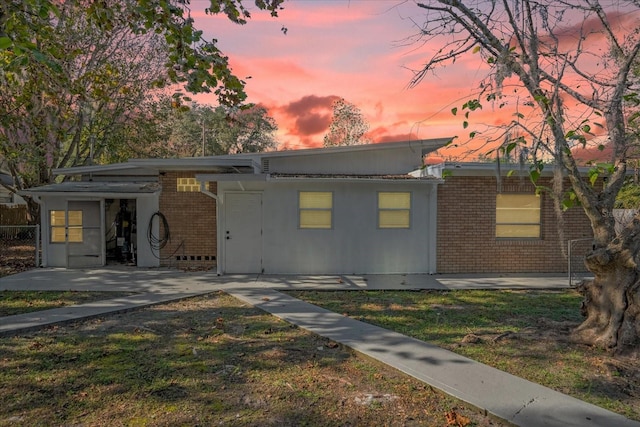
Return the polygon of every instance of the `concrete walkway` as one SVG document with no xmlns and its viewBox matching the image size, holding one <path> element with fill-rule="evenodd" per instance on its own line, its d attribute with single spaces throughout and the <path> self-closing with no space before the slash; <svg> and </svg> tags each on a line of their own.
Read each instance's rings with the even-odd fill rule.
<svg viewBox="0 0 640 427">
<path fill-rule="evenodd" d="M 490 277 L 413 275 L 365 276 L 230 276 L 219 277 L 212 273 L 185 273 L 169 270 L 110 269 L 98 270 L 39 269 L 0 279 L 0 290 L 87 290 L 140 292 L 136 295 L 89 304 L 44 311 L 33 314 L 0 318 L 0 334 L 14 334 L 51 324 L 122 311 L 215 291 L 222 290 L 250 304 L 310 331 L 343 344 L 408 374 L 468 403 L 519 426 L 631 426 L 640 427 L 639 423 L 603 409 L 468 359 L 433 345 L 378 327 L 354 320 L 293 298 L 278 291 L 288 289 L 314 289 L 318 290 L 349 289 L 450 289 L 473 288 L 550 288 L 567 287 L 568 281 L 565 277 L 543 276 L 529 277 L 517 276 Z"/>
</svg>

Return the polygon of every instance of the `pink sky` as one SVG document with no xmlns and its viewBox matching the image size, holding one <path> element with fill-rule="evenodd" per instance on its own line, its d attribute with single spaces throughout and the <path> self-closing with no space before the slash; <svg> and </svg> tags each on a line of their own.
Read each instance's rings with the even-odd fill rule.
<svg viewBox="0 0 640 427">
<path fill-rule="evenodd" d="M 332 117 L 332 102 L 340 97 L 358 107 L 370 125 L 369 137 L 374 142 L 383 142 L 460 136 L 456 142 L 466 143 L 470 130 L 512 119 L 507 111 L 494 109 L 489 106 L 472 114 L 469 128 L 463 129 L 461 116 L 454 117 L 450 110 L 472 99 L 480 81 L 486 76 L 487 66 L 481 63 L 477 55 L 470 55 L 429 75 L 415 88 L 408 88 L 413 74 L 410 70 L 421 68 L 421 64 L 430 57 L 430 47 L 412 41 L 424 19 L 424 11 L 408 0 L 288 0 L 277 18 L 256 9 L 252 1 L 245 1 L 253 16 L 245 26 L 231 23 L 225 16 L 211 16 L 203 13 L 210 0 L 191 0 L 191 10 L 197 27 L 205 32 L 205 38 L 217 38 L 219 48 L 228 56 L 234 73 L 245 81 L 249 102 L 263 105 L 277 122 L 280 149 L 295 149 L 321 146 Z M 462 150 L 451 147 L 440 153 L 446 157 L 458 154 Z M 575 29 L 568 26 L 564 36 L 574 40 Z M 198 102 L 215 103 L 213 96 L 200 96 Z M 637 15 L 629 21 L 636 23 Z"/>
<path fill-rule="evenodd" d="M 469 132 L 463 130 L 460 118 L 453 117 L 449 110 L 470 98 L 477 82 L 483 75 L 483 69 L 471 61 L 460 61 L 426 80 L 414 89 L 407 88 L 413 74 L 406 68 L 416 68 L 427 55 L 424 47 L 406 41 L 417 32 L 411 18 L 419 22 L 422 11 L 413 4 L 390 0 L 360 1 L 339 0 L 287 1 L 277 19 L 264 12 L 254 10 L 248 24 L 241 26 L 230 23 L 225 17 L 204 15 L 207 1 L 193 0 L 191 8 L 197 27 L 205 32 L 205 37 L 217 39 L 219 48 L 229 57 L 234 73 L 247 82 L 246 89 L 250 102 L 265 106 L 278 123 L 280 147 L 292 149 L 320 146 L 332 116 L 332 102 L 339 97 L 359 107 L 370 126 L 370 138 L 375 142 L 448 137 Z M 211 97 L 198 97 L 199 102 L 215 102 Z M 286 35 L 280 30 L 287 27 Z"/>
</svg>

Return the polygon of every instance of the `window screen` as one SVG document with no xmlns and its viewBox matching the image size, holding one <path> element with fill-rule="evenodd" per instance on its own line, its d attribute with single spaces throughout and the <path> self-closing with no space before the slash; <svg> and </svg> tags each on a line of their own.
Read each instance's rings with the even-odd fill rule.
<svg viewBox="0 0 640 427">
<path fill-rule="evenodd" d="M 498 194 L 496 201 L 496 238 L 540 238 L 541 226 L 541 199 L 539 195 L 519 194 Z"/>
<path fill-rule="evenodd" d="M 411 196 L 411 192 L 378 192 L 378 228 L 410 228 Z"/>
<path fill-rule="evenodd" d="M 300 228 L 322 229 L 332 229 L 333 192 L 299 192 L 299 224 Z"/>
</svg>

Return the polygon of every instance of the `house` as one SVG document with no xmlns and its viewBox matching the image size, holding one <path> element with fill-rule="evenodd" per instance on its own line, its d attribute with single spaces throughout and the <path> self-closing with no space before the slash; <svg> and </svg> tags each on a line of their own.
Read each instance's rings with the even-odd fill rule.
<svg viewBox="0 0 640 427">
<path fill-rule="evenodd" d="M 13 178 L 6 169 L 3 159 L 0 156 L 0 227 L 22 225 L 27 223 L 27 209 L 26 202 L 18 195 L 9 190 L 14 184 Z M 12 235 L 13 231 L 6 229 L 1 230 L 2 238 L 6 237 L 4 232 L 8 232 Z"/>
<path fill-rule="evenodd" d="M 538 196 L 526 178 L 514 176 L 497 179 L 491 164 L 468 164 L 424 166 L 424 157 L 444 145 L 448 138 L 391 143 L 179 159 L 139 159 L 120 164 L 71 168 L 55 171 L 78 179 L 24 191 L 41 203 L 44 266 L 93 267 L 121 261 L 143 267 L 216 268 L 219 274 L 250 273 L 287 274 L 343 274 L 505 272 L 559 272 L 568 269 L 560 244 L 576 236 L 590 236 L 589 223 L 579 208 L 567 216 L 565 233 L 560 238 L 552 204 L 545 195 Z M 451 169 L 452 175 L 443 179 L 442 169 Z"/>
<path fill-rule="evenodd" d="M 12 192 L 6 187 L 10 187 L 14 185 L 14 181 L 13 178 L 8 171 L 5 164 L 5 162 L 0 156 L 0 205 L 10 206 L 17 205 L 21 205 L 25 204 L 24 200 L 19 196 Z"/>
</svg>

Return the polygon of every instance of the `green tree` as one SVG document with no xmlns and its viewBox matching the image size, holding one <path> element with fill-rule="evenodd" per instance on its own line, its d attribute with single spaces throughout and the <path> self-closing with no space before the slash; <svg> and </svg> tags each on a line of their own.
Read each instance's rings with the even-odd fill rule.
<svg viewBox="0 0 640 427">
<path fill-rule="evenodd" d="M 188 157 L 268 151 L 278 148 L 275 135 L 277 128 L 275 121 L 263 107 L 258 106 L 242 109 L 233 109 L 222 106 L 213 107 L 193 102 L 187 105 L 177 105 L 174 97 L 162 96 L 145 105 L 145 112 L 132 121 L 121 137 L 127 148 L 114 153 L 108 160 L 109 162 L 122 161 L 132 157 L 153 157 L 157 158 Z"/>
<path fill-rule="evenodd" d="M 227 111 L 225 107 L 218 107 L 218 110 L 222 109 L 225 118 L 224 125 L 220 126 L 220 121 L 217 127 L 214 126 L 214 135 L 213 154 L 224 154 L 253 153 L 274 150 L 278 147 L 278 143 L 275 134 L 278 128 L 274 119 L 268 115 L 267 110 L 261 106 L 254 106 L 248 109 L 231 112 Z M 219 133 L 215 134 L 217 128 Z"/>
<path fill-rule="evenodd" d="M 612 211 L 617 196 L 625 181 L 628 159 L 637 141 L 629 136 L 630 122 L 637 120 L 636 110 L 639 104 L 638 83 L 632 71 L 640 51 L 640 34 L 637 30 L 638 3 L 634 1 L 615 1 L 610 14 L 598 1 L 575 2 L 553 1 L 480 1 L 472 4 L 458 0 L 429 0 L 416 3 L 427 16 L 420 28 L 421 41 L 438 41 L 439 47 L 416 73 L 413 84 L 417 84 L 438 67 L 449 64 L 465 54 L 477 54 L 489 68 L 489 78 L 482 82 L 479 98 L 470 100 L 453 113 L 465 112 L 463 126 L 467 127 L 469 113 L 488 104 L 512 107 L 514 114 L 512 122 L 502 128 L 498 152 L 504 154 L 517 150 L 526 152 L 532 161 L 531 178 L 536 181 L 547 160 L 552 159 L 557 168 L 556 188 L 564 175 L 570 180 L 572 197 L 580 203 L 591 223 L 594 235 L 593 248 L 584 261 L 596 278 L 583 284 L 585 321 L 573 332 L 573 340 L 628 354 L 638 354 L 640 350 L 640 267 L 640 215 L 617 235 Z M 573 148 L 586 145 L 595 130 L 606 133 L 612 153 L 609 163 L 596 165 L 585 180 L 572 153 Z"/>
<path fill-rule="evenodd" d="M 194 93 L 214 91 L 222 105 L 238 105 L 246 99 L 242 81 L 232 74 L 226 56 L 216 47 L 216 41 L 203 39 L 203 32 L 194 27 L 194 21 L 191 17 L 188 0 L 70 0 L 62 2 L 54 0 L 8 0 L 0 3 L 0 49 L 10 56 L 12 66 L 20 68 L 35 60 L 52 68 L 54 72 L 60 71 L 61 61 L 60 57 L 64 55 L 65 46 L 52 43 L 41 43 L 54 37 L 59 22 L 64 19 L 64 10 L 69 7 L 80 8 L 84 11 L 85 19 L 106 32 L 125 22 L 131 31 L 137 35 L 156 34 L 164 39 L 169 53 L 165 63 L 166 73 L 172 83 L 183 83 L 188 91 Z M 209 14 L 224 14 L 233 22 L 244 25 L 251 16 L 241 0 L 211 0 L 205 12 Z M 284 0 L 255 0 L 256 8 L 270 12 L 275 17 Z"/>
<path fill-rule="evenodd" d="M 324 147 L 332 146 L 353 145 L 367 144 L 371 142 L 366 138 L 366 134 L 369 129 L 369 125 L 362 113 L 355 105 L 348 102 L 343 99 L 340 99 L 333 102 L 333 117 L 328 132 L 324 137 Z"/>
<path fill-rule="evenodd" d="M 231 73 L 227 59 L 217 48 L 214 41 L 206 41 L 194 26 L 186 1 L 144 0 L 73 0 L 61 2 L 49 0 L 0 1 L 0 151 L 14 180 L 14 185 L 3 185 L 12 192 L 52 182 L 51 169 L 89 164 L 94 161 L 120 157 L 133 147 L 122 145 L 130 123 L 146 113 L 154 90 L 183 86 L 189 92 L 215 92 L 220 105 L 242 109 L 246 96 L 243 90 L 243 82 Z M 233 21 L 242 25 L 250 15 L 239 0 L 218 0 L 211 3 L 206 13 L 223 13 Z M 257 0 L 256 5 L 275 14 L 282 0 Z M 32 222 L 37 220 L 38 205 L 28 199 Z M 175 92 L 178 105 L 189 99 L 180 92 Z"/>
</svg>

